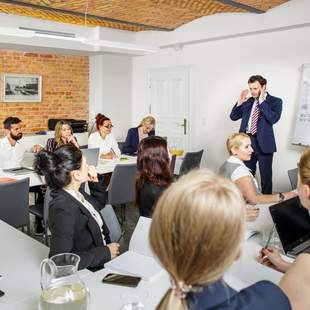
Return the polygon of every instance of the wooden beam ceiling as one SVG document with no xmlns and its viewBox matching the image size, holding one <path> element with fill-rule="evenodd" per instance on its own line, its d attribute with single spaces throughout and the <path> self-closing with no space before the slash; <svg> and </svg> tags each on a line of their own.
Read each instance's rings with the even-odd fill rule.
<svg viewBox="0 0 310 310">
<path fill-rule="evenodd" d="M 60 22 L 80 25 L 109 27 L 124 30 L 134 31 L 155 30 L 169 31 L 198 18 L 205 16 L 221 13 L 244 13 L 248 12 L 257 13 L 263 13 L 269 9 L 289 1 L 287 0 L 74 0 L 70 1 L 64 0 L 0 0 L 0 12 L 8 14 L 27 16 Z"/>
</svg>

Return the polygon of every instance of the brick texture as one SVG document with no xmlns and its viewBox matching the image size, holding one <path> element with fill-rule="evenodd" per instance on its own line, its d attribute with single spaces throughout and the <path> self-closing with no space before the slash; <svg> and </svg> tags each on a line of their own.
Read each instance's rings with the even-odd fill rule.
<svg viewBox="0 0 310 310">
<path fill-rule="evenodd" d="M 63 118 L 88 119 L 88 98 L 89 76 L 89 61 L 88 57 L 82 56 L 70 56 L 50 54 L 32 53 L 13 51 L 0 50 L 1 94 L 3 93 L 3 73 L 37 74 L 42 76 L 42 102 L 38 103 L 4 103 L 1 95 L 0 102 L 0 127 L 2 132 L 3 126 L 3 120 L 9 116 L 18 116 L 23 122 L 23 133 L 30 133 L 47 129 L 47 120 L 50 118 Z"/>
</svg>

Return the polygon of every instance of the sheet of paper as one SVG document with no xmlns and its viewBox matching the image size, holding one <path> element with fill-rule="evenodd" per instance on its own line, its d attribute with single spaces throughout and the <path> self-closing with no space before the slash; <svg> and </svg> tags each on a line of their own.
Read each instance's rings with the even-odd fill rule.
<svg viewBox="0 0 310 310">
<path fill-rule="evenodd" d="M 156 262 L 154 258 L 153 258 L 130 251 L 127 251 L 121 255 L 116 258 L 105 264 L 105 268 L 111 269 L 110 270 L 141 277 L 142 279 L 147 281 L 151 281 L 165 272 L 165 270 Z"/>
<path fill-rule="evenodd" d="M 153 257 L 154 256 L 151 250 L 149 243 L 149 232 L 151 223 L 151 219 L 149 218 L 144 217 L 140 217 L 132 235 L 129 245 L 129 250 L 136 253 L 144 255 L 149 257 Z"/>
</svg>

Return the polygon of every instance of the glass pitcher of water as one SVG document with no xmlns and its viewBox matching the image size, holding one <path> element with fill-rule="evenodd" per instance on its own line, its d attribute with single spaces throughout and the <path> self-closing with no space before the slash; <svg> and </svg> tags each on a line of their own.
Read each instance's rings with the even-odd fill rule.
<svg viewBox="0 0 310 310">
<path fill-rule="evenodd" d="M 53 256 L 49 259 L 44 259 L 41 263 L 40 270 L 41 268 L 41 286 L 42 290 L 39 305 L 39 310 L 56 310 L 60 309 L 65 310 L 85 310 L 89 309 L 89 304 L 90 298 L 88 289 L 78 275 L 77 271 L 80 258 L 78 255 L 70 253 L 66 253 Z"/>
</svg>

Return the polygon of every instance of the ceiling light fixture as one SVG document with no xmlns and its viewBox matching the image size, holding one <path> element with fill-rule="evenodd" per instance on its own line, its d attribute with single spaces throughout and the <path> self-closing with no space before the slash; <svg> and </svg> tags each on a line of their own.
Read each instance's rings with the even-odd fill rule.
<svg viewBox="0 0 310 310">
<path fill-rule="evenodd" d="M 35 33 L 32 31 L 24 30 L 17 28 L 4 27 L 0 27 L 0 35 L 9 36 L 22 37 L 29 38 L 33 37 Z"/>
<path fill-rule="evenodd" d="M 84 37 L 78 36 L 74 33 L 61 32 L 42 29 L 22 27 L 16 28 L 4 27 L 0 27 L 0 36 L 9 36 L 27 38 L 31 39 L 38 38 L 44 38 L 70 41 L 74 41 L 83 44 L 95 47 L 100 48 L 104 51 L 104 49 L 108 49 L 109 52 L 116 52 L 133 54 L 133 55 L 137 54 L 138 55 L 150 53 L 155 53 L 159 51 L 159 48 L 150 46 L 146 46 L 123 42 L 106 40 L 102 40 L 95 38 Z"/>
</svg>

